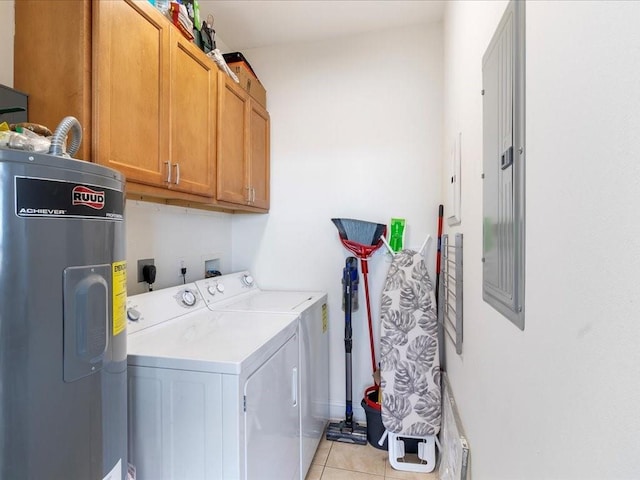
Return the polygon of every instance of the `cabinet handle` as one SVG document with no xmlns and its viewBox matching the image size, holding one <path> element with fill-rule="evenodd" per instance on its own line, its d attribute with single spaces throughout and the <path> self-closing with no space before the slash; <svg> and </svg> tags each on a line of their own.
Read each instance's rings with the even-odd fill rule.
<svg viewBox="0 0 640 480">
<path fill-rule="evenodd" d="M 251 204 L 251 188 L 252 187 L 248 186 L 244 188 L 247 190 L 247 204 Z"/>
<path fill-rule="evenodd" d="M 180 182 L 180 167 L 179 163 L 175 163 L 177 164 L 174 164 L 176 168 L 176 179 L 175 183 L 177 186 Z"/>
<path fill-rule="evenodd" d="M 172 162 L 168 161 L 163 163 L 166 165 L 167 165 L 167 183 L 171 184 L 171 163 Z"/>
<path fill-rule="evenodd" d="M 255 189 L 256 188 L 252 187 L 252 204 L 255 204 Z"/>
</svg>

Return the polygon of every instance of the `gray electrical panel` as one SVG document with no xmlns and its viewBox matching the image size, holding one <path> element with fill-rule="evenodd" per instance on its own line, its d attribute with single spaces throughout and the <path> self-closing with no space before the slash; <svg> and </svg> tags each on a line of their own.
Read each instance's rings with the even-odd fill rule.
<svg viewBox="0 0 640 480">
<path fill-rule="evenodd" d="M 483 299 L 514 323 L 519 329 L 524 329 L 524 240 L 525 218 L 525 137 L 524 112 L 525 108 L 524 67 L 525 1 L 511 0 L 483 57 L 483 78 Z"/>
</svg>

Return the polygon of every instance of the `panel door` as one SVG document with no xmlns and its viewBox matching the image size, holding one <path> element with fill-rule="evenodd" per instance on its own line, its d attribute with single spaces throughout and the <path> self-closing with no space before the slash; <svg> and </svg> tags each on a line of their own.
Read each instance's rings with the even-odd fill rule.
<svg viewBox="0 0 640 480">
<path fill-rule="evenodd" d="M 251 205 L 259 208 L 268 209 L 269 205 L 270 165 L 270 120 L 268 112 L 254 100 L 250 102 L 249 136 L 250 179 L 251 195 Z"/>
<path fill-rule="evenodd" d="M 511 1 L 483 58 L 483 174 L 483 298 L 520 328 L 524 328 L 524 44 L 524 3 Z"/>
<path fill-rule="evenodd" d="M 487 293 L 505 303 L 513 303 L 513 251 L 511 231 L 513 227 L 512 202 L 513 198 L 512 181 L 512 165 L 502 165 L 502 160 L 513 144 L 512 127 L 512 70 L 511 66 L 512 38 L 512 22 L 510 18 L 488 50 L 483 67 L 483 84 L 484 88 L 483 109 L 483 168 L 484 176 L 483 191 L 484 263 L 483 268 L 484 288 Z"/>
<path fill-rule="evenodd" d="M 217 75 L 218 69 L 214 62 L 205 58 L 200 51 L 176 30 L 171 33 L 172 48 L 171 119 L 171 159 L 172 177 L 169 185 L 171 189 L 212 197 L 214 193 L 214 179 L 216 151 L 215 137 L 217 112 Z"/>
<path fill-rule="evenodd" d="M 277 480 L 292 480 L 300 478 L 300 437 L 298 363 L 298 353 L 299 343 L 297 333 L 262 366 L 250 376 L 245 385 L 245 465 L 246 479 Z"/>
<path fill-rule="evenodd" d="M 217 374 L 170 369 L 128 366 L 128 412 L 129 461 L 136 466 L 137 480 L 171 480 L 175 479 L 206 480 L 223 478 L 223 466 L 225 459 L 223 452 L 224 436 L 221 427 L 223 421 L 222 376 Z"/>
<path fill-rule="evenodd" d="M 15 3 L 14 72 L 14 87 L 19 90 L 28 93 L 28 112 L 30 121 L 47 126 L 53 131 L 64 117 L 70 115 L 78 119 L 83 128 L 83 139 L 75 158 L 91 161 L 91 70 L 90 66 L 91 50 L 91 2 L 81 2 L 67 1 L 44 2 L 39 0 L 21 0 Z M 56 39 L 51 41 L 38 41 L 47 38 Z M 65 25 L 74 25 L 66 29 Z"/>
<path fill-rule="evenodd" d="M 169 128 L 168 124 L 169 86 L 169 23 L 149 2 L 120 1 L 94 2 L 94 106 L 95 121 L 94 136 L 97 154 L 94 160 L 124 173 L 128 180 L 158 186 L 166 185 L 166 163 L 169 155 Z"/>
<path fill-rule="evenodd" d="M 248 121 L 249 95 L 237 85 L 224 73 L 220 71 L 219 79 L 218 148 L 217 173 L 217 200 L 243 205 L 249 204 L 250 196 L 249 186 L 248 143 L 247 133 L 249 128 Z"/>
</svg>

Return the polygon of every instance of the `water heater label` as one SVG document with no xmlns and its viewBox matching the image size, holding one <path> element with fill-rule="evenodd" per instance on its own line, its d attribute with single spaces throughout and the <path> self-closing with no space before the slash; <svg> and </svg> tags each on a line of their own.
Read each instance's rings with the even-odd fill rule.
<svg viewBox="0 0 640 480">
<path fill-rule="evenodd" d="M 124 197 L 123 192 L 105 187 L 53 179 L 15 176 L 15 196 L 16 216 L 23 217 L 72 218 L 82 218 L 113 221 L 123 221 Z"/>
<path fill-rule="evenodd" d="M 115 336 L 125 330 L 126 324 L 126 280 L 126 261 L 121 261 L 112 263 L 112 281 L 113 303 L 113 335 Z"/>
</svg>

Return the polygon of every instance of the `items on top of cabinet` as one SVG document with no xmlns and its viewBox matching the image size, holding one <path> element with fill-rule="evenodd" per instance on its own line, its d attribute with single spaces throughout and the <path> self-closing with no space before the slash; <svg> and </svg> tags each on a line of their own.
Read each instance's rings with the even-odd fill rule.
<svg viewBox="0 0 640 480">
<path fill-rule="evenodd" d="M 166 15 L 169 9 L 169 0 L 149 0 L 149 2 L 153 5 L 162 13 Z"/>
<path fill-rule="evenodd" d="M 238 78 L 238 82 L 245 91 L 262 106 L 266 108 L 266 91 L 254 70 L 241 52 L 233 52 L 222 55 L 232 71 Z"/>
<path fill-rule="evenodd" d="M 194 40 L 193 30 L 194 26 L 192 21 L 189 17 L 187 9 L 184 5 L 177 2 L 170 2 L 170 8 L 171 18 L 172 22 L 178 29 L 186 39 L 190 40 Z"/>
<path fill-rule="evenodd" d="M 218 49 L 214 49 L 206 54 L 207 56 L 213 60 L 221 70 L 225 73 L 237 83 L 239 83 L 238 77 L 234 74 L 225 61 L 221 53 Z"/>
<path fill-rule="evenodd" d="M 230 52 L 232 53 L 227 53 L 223 55 L 225 61 L 229 64 L 233 64 L 242 62 L 244 65 L 257 80 L 259 78 L 248 61 L 241 52 Z"/>
<path fill-rule="evenodd" d="M 167 16 L 183 35 L 188 40 L 193 41 L 200 28 L 199 9 L 198 0 L 181 0 L 177 1 L 161 0 L 149 0 L 149 2 L 157 8 L 163 15 Z"/>
<path fill-rule="evenodd" d="M 215 35 L 215 31 L 213 28 L 214 17 L 210 14 L 209 14 L 206 21 L 203 21 L 199 32 L 199 38 L 200 48 L 206 53 L 216 49 Z"/>
</svg>

